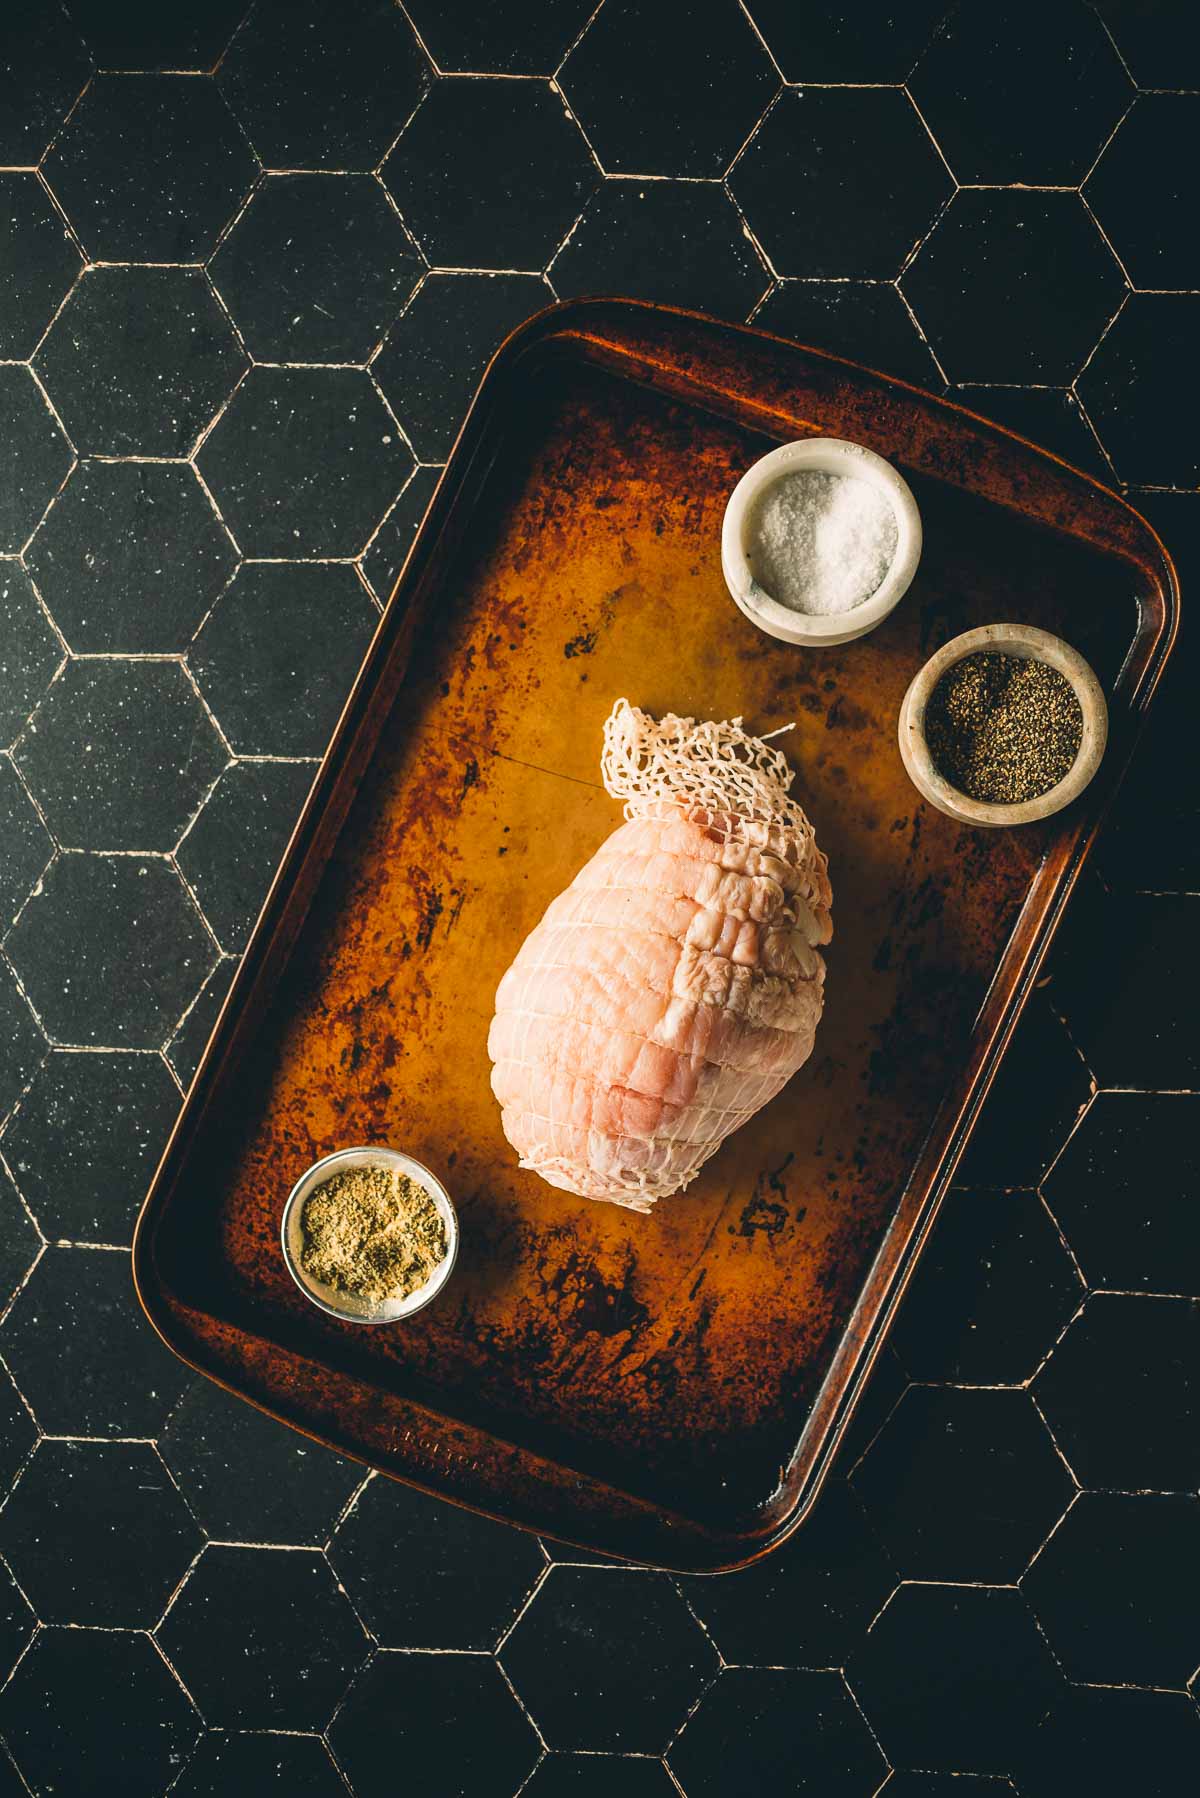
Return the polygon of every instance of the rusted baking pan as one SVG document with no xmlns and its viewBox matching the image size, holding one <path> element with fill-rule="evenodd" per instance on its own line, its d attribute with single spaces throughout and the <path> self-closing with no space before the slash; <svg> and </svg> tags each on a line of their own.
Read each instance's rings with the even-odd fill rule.
<svg viewBox="0 0 1200 1798">
<path fill-rule="evenodd" d="M 810 1507 L 1076 876 L 1170 646 L 1178 605 L 1170 564 L 1149 527 L 1115 495 L 1015 436 L 902 384 L 754 331 L 635 303 L 594 301 L 556 307 L 516 333 L 493 362 L 375 638 L 142 1214 L 135 1247 L 136 1282 L 150 1319 L 183 1359 L 278 1417 L 388 1474 L 525 1527 L 673 1569 L 744 1564 L 780 1542 Z M 555 1191 L 515 1165 L 490 1090 L 486 1040 L 496 983 L 530 927 L 618 821 L 597 771 L 603 719 L 620 694 L 646 709 L 798 727 L 783 742 L 830 865 L 835 900 L 826 1007 L 813 1058 L 775 1101 L 722 1147 L 687 1193 L 643 1216 Z M 1042 825 L 1011 832 L 966 830 L 917 801 L 896 749 L 896 712 L 914 669 L 950 635 L 992 620 L 1030 621 L 1063 635 L 1089 658 L 1111 698 L 1112 741 L 1101 776 L 1075 807 Z M 841 648 L 803 651 L 760 635 L 725 594 L 718 552 L 723 505 L 742 471 L 772 443 L 812 433 L 859 439 L 899 465 L 923 511 L 926 550 L 915 585 L 876 633 Z M 374 1141 L 406 1150 L 442 1174 L 461 1212 L 461 1260 L 439 1301 L 402 1326 L 357 1330 L 308 1306 L 282 1265 L 278 1223 L 288 1188 L 311 1161 L 340 1146 Z"/>
</svg>

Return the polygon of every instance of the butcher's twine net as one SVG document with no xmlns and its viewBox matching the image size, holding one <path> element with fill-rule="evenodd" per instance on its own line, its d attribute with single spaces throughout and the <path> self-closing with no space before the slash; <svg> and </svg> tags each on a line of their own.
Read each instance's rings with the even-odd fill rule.
<svg viewBox="0 0 1200 1798">
<path fill-rule="evenodd" d="M 740 716 L 728 721 L 701 721 L 668 713 L 658 720 L 621 697 L 606 720 L 600 771 L 609 796 L 623 800 L 626 819 L 658 814 L 664 802 L 716 814 L 729 814 L 811 835 L 811 827 L 799 803 L 788 795 L 794 774 L 781 751 L 743 729 Z"/>
</svg>

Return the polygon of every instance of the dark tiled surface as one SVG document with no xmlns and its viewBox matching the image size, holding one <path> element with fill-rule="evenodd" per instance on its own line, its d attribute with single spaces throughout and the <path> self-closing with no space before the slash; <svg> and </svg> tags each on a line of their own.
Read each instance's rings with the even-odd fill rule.
<svg viewBox="0 0 1200 1798">
<path fill-rule="evenodd" d="M 66 227 L 65 220 L 35 173 L 29 171 L 0 173 L 0 354 L 14 360 L 30 355 L 79 272 L 83 260 Z"/>
<path fill-rule="evenodd" d="M 383 1645 L 492 1650 L 509 1627 L 547 1565 L 535 1538 L 516 1539 L 503 1527 L 376 1477 L 369 1482 L 340 1524 L 329 1554 L 332 1564 L 370 1630 Z M 396 1541 L 406 1541 L 412 1552 L 402 1560 L 393 1555 Z"/>
<path fill-rule="evenodd" d="M 558 1566 L 549 1572 L 533 1606 L 526 1611 L 500 1649 L 501 1662 L 549 1746 L 559 1749 L 661 1753 L 718 1668 L 715 1650 L 666 1576 L 628 1570 Z"/>
<path fill-rule="evenodd" d="M 954 185 L 903 89 L 813 88 L 785 90 L 729 174 L 730 187 L 779 275 L 892 279 L 926 232 Z"/>
<path fill-rule="evenodd" d="M 151 1443 L 47 1441 L 39 1445 L 0 1515 L 0 1548 L 43 1622 L 149 1629 L 154 1625 L 192 1558 L 202 1547 L 201 1533 Z"/>
<path fill-rule="evenodd" d="M 236 565 L 233 547 L 192 467 L 167 462 L 84 460 L 78 464 L 26 550 L 26 564 L 71 649 L 78 654 L 173 653 L 183 650 Z"/>
<path fill-rule="evenodd" d="M 771 284 L 764 264 L 745 234 L 739 214 L 721 185 L 698 182 L 610 180 L 599 190 L 550 268 L 550 278 L 561 299 L 597 293 L 606 286 L 631 297 L 707 310 L 720 316 L 744 317 Z"/>
<path fill-rule="evenodd" d="M 368 1651 L 368 1640 L 320 1552 L 278 1548 L 265 1552 L 241 1546 L 210 1545 L 202 1554 L 157 1633 L 161 1646 L 212 1724 L 245 1728 L 256 1723 L 264 1727 L 302 1730 L 322 1727 Z"/>
<path fill-rule="evenodd" d="M 0 1792 L 125 1793 L 394 1794 L 398 1784 L 475 1798 L 848 1796 L 930 1798 L 1193 1792 L 1200 1783 L 1200 1504 L 1195 1456 L 1197 816 L 1188 640 L 1099 858 L 1017 1039 L 818 1509 L 791 1544 L 742 1575 L 671 1580 L 523 1538 L 377 1481 L 187 1373 L 139 1320 L 125 1254 L 141 1194 L 221 1004 L 255 910 L 480 374 L 502 336 L 559 294 L 618 289 L 717 310 L 939 389 L 1130 490 L 1192 581 L 1199 567 L 1194 176 L 1200 29 L 1184 0 L 967 6 L 709 6 L 556 0 L 507 9 L 440 0 L 205 0 L 175 8 L 70 0 L 0 20 L 0 1412 L 0 1735 Z"/>
<path fill-rule="evenodd" d="M 900 283 L 951 381 L 1062 386 L 1073 381 L 1125 294 L 1121 271 L 1076 193 L 1009 189 L 961 189 L 921 249 Z"/>
<path fill-rule="evenodd" d="M 1109 35 L 1090 8 L 1064 0 L 1013 0 L 1003 8 L 951 7 L 945 22 L 920 59 L 908 83 L 957 180 L 964 184 L 1076 185 L 1082 180 L 1133 96 L 1133 86 Z"/>
<path fill-rule="evenodd" d="M 914 1385 L 908 1390 L 854 1473 L 854 1485 L 903 1578 L 919 1580 L 1014 1582 L 1075 1494 L 1074 1484 L 1027 1393 L 1016 1391 L 969 1391 Z"/>
<path fill-rule="evenodd" d="M 259 167 L 215 85 L 180 75 L 99 74 L 92 83 L 41 168 L 91 259 L 112 262 L 200 262 L 211 252 L 218 233 L 254 183 Z M 131 165 L 144 173 L 136 186 L 127 180 Z"/>
<path fill-rule="evenodd" d="M 65 849 L 171 849 L 229 759 L 196 690 L 177 661 L 70 661 L 48 692 L 13 747 L 13 761 L 59 844 Z"/>
<path fill-rule="evenodd" d="M 368 358 L 420 278 L 424 266 L 397 213 L 379 183 L 368 175 L 333 178 L 318 173 L 268 176 L 211 263 L 214 283 L 233 313 L 248 349 L 257 360 L 268 362 L 358 362 Z"/>
<path fill-rule="evenodd" d="M 721 176 L 779 86 L 778 77 L 743 9 L 730 0 L 712 0 L 700 30 L 684 5 L 646 0 L 618 0 L 600 9 L 561 70 L 560 82 L 606 173 L 714 178 Z"/>
<path fill-rule="evenodd" d="M 203 429 L 227 400 L 246 363 L 228 320 L 201 271 L 182 267 L 91 267 L 86 269 L 38 351 L 37 373 L 81 453 L 111 456 L 184 457 L 192 451 Z"/>
<path fill-rule="evenodd" d="M 839 1672 L 727 1667 L 707 1694 L 670 1749 L 669 1763 L 687 1792 L 706 1798 L 742 1798 L 742 1794 L 788 1791 L 804 1798 L 849 1798 L 873 1790 L 886 1771 L 885 1761 Z"/>
</svg>

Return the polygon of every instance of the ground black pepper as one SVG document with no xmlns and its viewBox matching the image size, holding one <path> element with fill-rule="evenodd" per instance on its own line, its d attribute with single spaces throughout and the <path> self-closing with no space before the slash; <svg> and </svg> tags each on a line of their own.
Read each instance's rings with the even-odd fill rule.
<svg viewBox="0 0 1200 1798">
<path fill-rule="evenodd" d="M 970 654 L 945 671 L 925 707 L 925 736 L 935 766 L 944 779 L 969 798 L 984 803 L 1017 805 L 1041 796 L 1066 776 L 1075 761 L 1083 736 L 1083 712 L 1070 682 L 1057 670 L 1038 660 L 994 652 Z"/>
</svg>

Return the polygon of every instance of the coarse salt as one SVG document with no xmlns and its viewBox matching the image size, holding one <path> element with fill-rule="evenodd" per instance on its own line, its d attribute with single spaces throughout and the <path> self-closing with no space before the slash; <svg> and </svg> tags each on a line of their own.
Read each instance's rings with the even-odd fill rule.
<svg viewBox="0 0 1200 1798">
<path fill-rule="evenodd" d="M 894 560 L 898 541 L 897 517 L 890 499 L 873 484 L 860 478 L 804 469 L 781 477 L 767 489 L 751 519 L 747 556 L 757 584 L 773 599 L 794 612 L 819 616 L 847 613 L 871 597 L 883 582 Z"/>
</svg>

